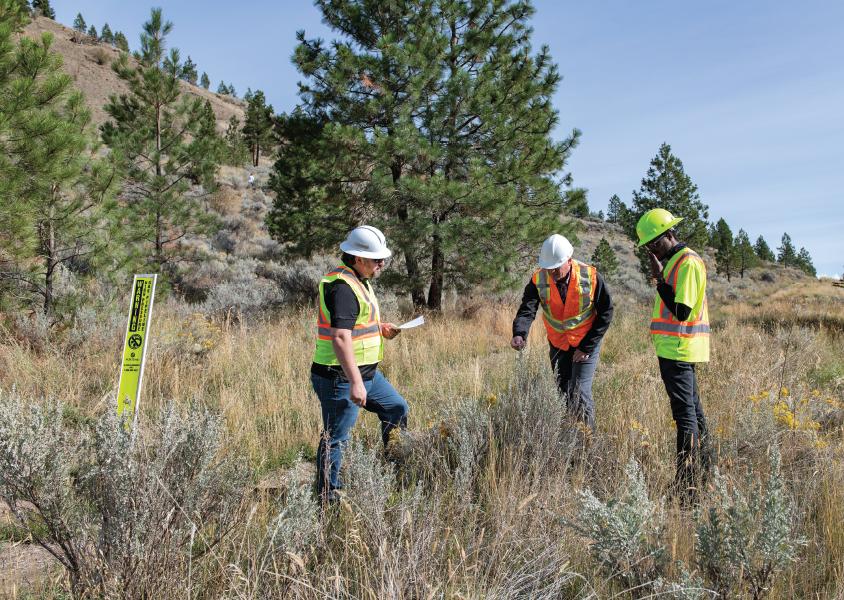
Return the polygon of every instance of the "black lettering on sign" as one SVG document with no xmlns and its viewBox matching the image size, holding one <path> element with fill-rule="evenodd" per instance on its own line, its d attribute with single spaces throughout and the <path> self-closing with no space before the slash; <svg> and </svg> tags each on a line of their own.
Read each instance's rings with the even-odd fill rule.
<svg viewBox="0 0 844 600">
<path fill-rule="evenodd" d="M 144 295 L 144 290 L 146 282 L 140 279 L 136 281 L 136 285 L 132 305 L 132 309 L 130 321 L 129 331 L 134 332 L 138 330 L 140 324 L 140 318 Z"/>
</svg>

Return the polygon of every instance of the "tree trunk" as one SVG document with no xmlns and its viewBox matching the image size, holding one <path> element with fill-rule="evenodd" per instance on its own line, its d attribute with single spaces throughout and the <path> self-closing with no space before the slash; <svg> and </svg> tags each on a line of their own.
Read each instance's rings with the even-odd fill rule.
<svg viewBox="0 0 844 600">
<path fill-rule="evenodd" d="M 43 312 L 45 316 L 49 316 L 51 312 L 53 303 L 54 278 L 54 274 L 57 263 L 56 256 L 56 246 L 54 216 L 54 208 L 51 204 L 46 221 L 43 225 L 42 234 L 42 248 L 45 258 L 45 282 Z M 53 188 L 53 194 L 57 193 L 55 185 Z"/>
<path fill-rule="evenodd" d="M 162 230 L 161 213 L 160 208 L 156 207 L 156 220 L 155 233 L 156 237 L 155 242 L 155 261 L 159 269 L 160 270 L 164 262 L 162 235 Z"/>
<path fill-rule="evenodd" d="M 431 279 L 428 296 L 428 301 L 427 305 L 430 310 L 440 311 L 442 308 L 442 299 L 444 275 L 444 254 L 442 250 L 442 241 L 439 234 L 435 233 L 433 237 L 431 271 Z"/>
<path fill-rule="evenodd" d="M 154 191 L 157 197 L 155 199 L 156 210 L 155 241 L 155 261 L 160 269 L 164 262 L 164 258 L 162 236 L 162 227 L 163 229 L 161 210 L 161 199 L 157 191 Z M 156 160 L 155 169 L 157 178 L 162 177 L 161 159 L 160 155 L 161 149 L 161 107 L 156 104 Z"/>
<path fill-rule="evenodd" d="M 411 288 L 410 292 L 412 301 L 415 308 L 420 308 L 425 306 L 425 296 L 420 277 L 420 272 L 418 264 L 418 260 L 414 251 L 410 247 L 406 247 L 401 249 L 405 257 L 405 262 L 408 278 Z M 401 177 L 401 165 L 397 163 L 391 164 L 391 172 L 394 190 L 398 191 L 398 183 Z M 397 215 L 401 223 L 405 224 L 409 216 L 406 200 L 402 199 L 399 203 Z"/>
</svg>

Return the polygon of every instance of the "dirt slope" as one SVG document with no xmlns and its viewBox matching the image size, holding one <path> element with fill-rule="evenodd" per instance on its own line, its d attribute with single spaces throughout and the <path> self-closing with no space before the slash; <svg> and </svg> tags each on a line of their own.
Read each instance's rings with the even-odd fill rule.
<svg viewBox="0 0 844 600">
<path fill-rule="evenodd" d="M 91 111 L 94 125 L 98 127 L 108 118 L 103 108 L 110 95 L 125 93 L 128 89 L 111 68 L 111 63 L 118 58 L 119 52 L 108 44 L 97 43 L 84 36 L 85 43 L 78 43 L 72 40 L 77 32 L 50 19 L 42 17 L 36 17 L 24 28 L 24 36 L 39 40 L 43 33 L 47 32 L 53 35 L 52 49 L 63 57 L 65 71 L 73 78 L 75 87 L 82 92 Z M 210 100 L 217 119 L 219 130 L 224 130 L 230 117 L 237 116 L 242 122 L 245 108 L 241 101 L 233 98 L 221 96 L 197 86 L 183 82 L 183 88 L 192 95 Z"/>
</svg>

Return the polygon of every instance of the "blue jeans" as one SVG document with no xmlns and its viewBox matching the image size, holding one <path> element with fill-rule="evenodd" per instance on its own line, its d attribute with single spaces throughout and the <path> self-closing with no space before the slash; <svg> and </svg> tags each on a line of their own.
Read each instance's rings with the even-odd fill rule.
<svg viewBox="0 0 844 600">
<path fill-rule="evenodd" d="M 342 459 L 342 450 L 349 440 L 351 430 L 357 420 L 359 407 L 350 400 L 350 382 L 327 378 L 311 373 L 312 384 L 321 405 L 323 428 L 317 455 L 317 491 L 323 499 L 330 500 L 334 497 L 333 491 L 342 488 L 339 475 Z M 390 431 L 396 427 L 406 428 L 409 409 L 407 402 L 393 387 L 380 371 L 376 371 L 374 378 L 364 382 L 367 395 L 364 409 L 377 414 L 381 422 L 382 438 L 385 446 L 389 439 Z"/>
<path fill-rule="evenodd" d="M 583 422 L 591 429 L 595 429 L 595 412 L 592 385 L 599 359 L 600 343 L 585 362 L 573 363 L 574 347 L 567 350 L 562 350 L 551 345 L 549 355 L 559 391 L 566 399 L 568 413 L 576 419 Z"/>
</svg>

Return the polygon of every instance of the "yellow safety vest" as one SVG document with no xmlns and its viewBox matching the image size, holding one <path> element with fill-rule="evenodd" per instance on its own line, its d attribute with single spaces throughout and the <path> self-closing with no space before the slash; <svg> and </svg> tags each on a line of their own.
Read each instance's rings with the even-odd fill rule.
<svg viewBox="0 0 844 600">
<path fill-rule="evenodd" d="M 691 307 L 689 321 L 679 321 L 667 308 L 657 292 L 653 309 L 650 330 L 657 355 L 661 357 L 684 362 L 709 362 L 709 337 L 710 331 L 706 293 L 706 270 L 704 262 L 698 254 L 688 248 L 682 248 L 664 265 L 663 274 L 665 282 L 669 284 L 674 291 L 674 301 Z"/>
<path fill-rule="evenodd" d="M 336 366 L 340 365 L 331 341 L 331 316 L 325 304 L 324 286 L 341 278 L 350 286 L 358 300 L 360 310 L 352 332 L 352 337 L 355 360 L 358 366 L 379 363 L 383 358 L 383 339 L 380 328 L 380 308 L 369 281 L 362 282 L 351 268 L 341 265 L 324 276 L 319 285 L 319 309 L 317 321 L 317 336 L 313 362 L 321 365 Z"/>
</svg>

